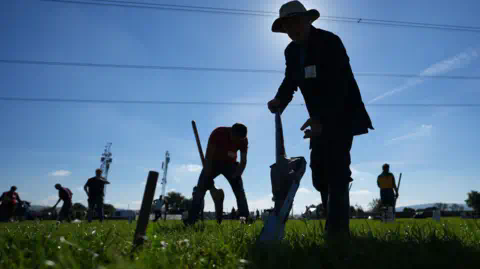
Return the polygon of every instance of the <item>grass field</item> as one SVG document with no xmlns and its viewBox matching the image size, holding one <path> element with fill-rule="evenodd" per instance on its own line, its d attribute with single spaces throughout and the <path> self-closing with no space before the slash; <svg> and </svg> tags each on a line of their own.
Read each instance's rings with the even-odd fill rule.
<svg viewBox="0 0 480 269">
<path fill-rule="evenodd" d="M 16 269 L 35 268 L 82 268 L 95 269 L 118 268 L 367 268 L 480 268 L 480 222 L 455 218 L 445 218 L 438 223 L 427 220 L 399 220 L 395 223 L 386 224 L 371 220 L 351 220 L 353 238 L 345 247 L 349 250 L 346 256 L 338 257 L 338 252 L 324 242 L 322 229 L 323 221 L 306 221 L 292 220 L 288 222 L 285 241 L 277 246 L 266 249 L 255 245 L 256 238 L 261 230 L 262 222 L 258 221 L 251 225 L 243 225 L 236 221 L 225 221 L 221 226 L 212 221 L 199 224 L 192 228 L 184 228 L 180 221 L 168 221 L 149 224 L 146 244 L 132 254 L 132 241 L 136 223 L 130 224 L 126 221 L 114 221 L 58 225 L 52 221 L 38 222 L 4 223 L 0 224 L 0 268 Z"/>
</svg>

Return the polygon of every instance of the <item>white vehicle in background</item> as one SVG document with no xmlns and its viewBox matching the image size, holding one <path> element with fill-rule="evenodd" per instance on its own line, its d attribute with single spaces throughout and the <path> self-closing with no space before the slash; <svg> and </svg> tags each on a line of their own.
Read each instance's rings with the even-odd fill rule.
<svg viewBox="0 0 480 269">
<path fill-rule="evenodd" d="M 130 219 L 130 218 L 134 219 L 136 218 L 136 214 L 134 210 L 124 209 L 118 209 L 120 210 L 116 210 L 111 218 L 114 219 Z"/>
</svg>

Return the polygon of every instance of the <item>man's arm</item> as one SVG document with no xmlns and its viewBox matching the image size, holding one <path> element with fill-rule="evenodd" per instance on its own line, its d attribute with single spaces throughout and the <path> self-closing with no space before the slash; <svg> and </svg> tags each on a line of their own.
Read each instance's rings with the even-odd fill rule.
<svg viewBox="0 0 480 269">
<path fill-rule="evenodd" d="M 210 176 L 213 164 L 213 158 L 216 151 L 216 145 L 214 135 L 214 133 L 212 133 L 209 139 L 207 146 L 205 159 L 204 168 L 204 173 L 208 176 Z"/>
<path fill-rule="evenodd" d="M 52 209 L 56 208 L 56 207 L 61 200 L 61 198 L 59 198 L 57 202 L 52 208 Z"/>
<path fill-rule="evenodd" d="M 293 54 L 288 46 L 285 50 L 285 59 L 286 61 L 285 76 L 279 88 L 275 97 L 279 102 L 279 107 L 281 114 L 293 98 L 294 92 L 297 91 L 298 84 L 297 82 L 301 75 L 297 72 L 302 70 L 303 66 L 295 66 L 295 60 L 299 60 L 299 55 Z"/>
<path fill-rule="evenodd" d="M 246 167 L 247 161 L 247 151 L 245 150 L 246 151 L 241 151 L 240 158 L 240 163 L 238 167 L 237 168 L 236 174 L 233 174 L 237 177 L 241 176 L 243 173 Z"/>
<path fill-rule="evenodd" d="M 381 188 L 380 183 L 380 176 L 378 176 L 377 179 L 377 185 L 380 189 Z"/>
<path fill-rule="evenodd" d="M 22 201 L 18 193 L 16 193 L 17 199 L 19 203 L 22 203 Z"/>
<path fill-rule="evenodd" d="M 88 185 L 89 181 L 87 181 L 87 182 L 84 186 L 84 191 L 86 192 L 87 196 L 89 196 L 89 192 Z"/>
</svg>

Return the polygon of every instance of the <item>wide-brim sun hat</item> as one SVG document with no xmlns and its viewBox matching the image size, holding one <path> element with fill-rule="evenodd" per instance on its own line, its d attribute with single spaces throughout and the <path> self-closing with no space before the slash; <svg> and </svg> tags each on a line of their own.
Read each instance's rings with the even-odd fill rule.
<svg viewBox="0 0 480 269">
<path fill-rule="evenodd" d="M 291 1 L 283 5 L 282 5 L 279 11 L 279 17 L 273 22 L 272 27 L 272 32 L 282 33 L 286 33 L 284 29 L 283 24 L 286 20 L 293 17 L 301 16 L 310 17 L 310 24 L 316 20 L 321 16 L 318 10 L 314 9 L 307 10 L 301 2 L 297 1 Z"/>
</svg>

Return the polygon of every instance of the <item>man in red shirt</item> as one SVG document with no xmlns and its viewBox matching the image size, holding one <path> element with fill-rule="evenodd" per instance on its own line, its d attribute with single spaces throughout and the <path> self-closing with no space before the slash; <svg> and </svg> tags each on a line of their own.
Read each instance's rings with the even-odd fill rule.
<svg viewBox="0 0 480 269">
<path fill-rule="evenodd" d="M 249 219 L 249 213 L 247 201 L 243 185 L 242 175 L 247 163 L 248 140 L 247 137 L 247 127 L 239 122 L 230 127 L 218 127 L 210 135 L 207 147 L 205 161 L 205 165 L 200 175 L 197 185 L 197 189 L 193 196 L 193 201 L 188 213 L 188 217 L 185 221 L 186 225 L 194 224 L 199 214 L 206 191 L 210 189 L 213 185 L 216 177 L 221 174 L 226 178 L 231 186 L 237 201 L 237 206 L 239 210 L 239 215 Z M 240 151 L 240 164 L 237 160 L 237 151 Z"/>
<path fill-rule="evenodd" d="M 17 204 L 22 202 L 17 192 L 16 193 L 17 188 L 16 186 L 12 186 L 10 190 L 11 191 L 5 192 L 1 195 L 0 200 L 2 203 L 1 207 L 6 220 L 11 222 L 13 215 L 14 215 Z"/>
<path fill-rule="evenodd" d="M 62 221 L 66 218 L 69 223 L 71 221 L 70 216 L 70 211 L 72 207 L 72 192 L 67 188 L 61 186 L 61 184 L 56 184 L 55 187 L 59 192 L 59 199 L 56 204 L 52 207 L 52 210 L 55 210 L 56 207 L 61 200 L 63 200 L 63 204 L 59 214 L 59 218 L 58 221 Z"/>
</svg>

